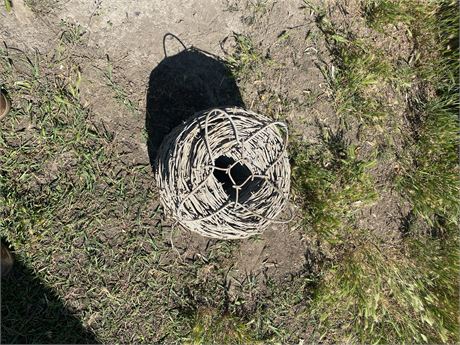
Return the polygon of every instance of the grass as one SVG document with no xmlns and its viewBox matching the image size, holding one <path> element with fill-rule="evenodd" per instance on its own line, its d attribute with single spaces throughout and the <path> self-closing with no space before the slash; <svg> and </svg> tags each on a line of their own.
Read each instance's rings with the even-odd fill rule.
<svg viewBox="0 0 460 345">
<path fill-rule="evenodd" d="M 7 12 L 10 12 L 12 8 L 12 5 L 11 0 L 4 0 L 4 5 Z"/>
<path fill-rule="evenodd" d="M 402 24 L 407 25 L 407 29 L 410 35 L 418 35 L 420 30 L 425 30 L 434 24 L 432 21 L 435 15 L 436 7 L 428 2 L 422 1 L 379 0 L 367 0 L 361 2 L 361 7 L 368 26 L 378 31 L 385 32 L 385 28 L 391 25 Z M 426 20 L 430 23 L 427 25 Z"/>
<path fill-rule="evenodd" d="M 0 219 L 1 236 L 7 238 L 14 247 L 18 259 L 31 268 L 44 287 L 55 289 L 61 298 L 72 288 L 84 289 L 83 299 L 90 299 L 79 315 L 91 329 L 96 324 L 104 329 L 98 335 L 102 341 L 120 327 L 116 322 L 112 322 L 123 309 L 122 300 L 129 304 L 146 298 L 152 303 L 153 292 L 137 284 L 114 278 L 123 272 L 141 270 L 137 275 L 149 274 L 146 268 L 154 265 L 163 249 L 155 238 L 148 235 L 146 231 L 160 231 L 154 220 L 157 204 L 150 177 L 150 167 L 132 167 L 120 164 L 114 146 L 114 135 L 106 130 L 101 123 L 96 123 L 90 111 L 82 107 L 79 101 L 79 69 L 76 63 L 63 71 L 59 68 L 62 56 L 54 53 L 50 56 L 28 55 L 12 49 L 1 51 L 0 60 L 5 88 L 14 102 L 13 110 L 1 124 L 0 139 Z M 38 326 L 21 328 L 19 336 L 16 328 L 2 329 L 2 339 L 6 341 L 19 337 L 32 342 L 40 342 L 40 332 L 46 331 L 48 323 L 39 322 Z M 18 299 L 1 303 L 5 322 L 18 316 L 7 312 L 3 308 L 15 309 L 14 304 L 32 303 Z M 130 334 L 128 339 L 142 339 L 139 334 Z M 143 241 L 134 241 L 142 234 Z M 129 310 L 135 318 L 136 310 Z M 66 55 L 67 67 L 71 60 Z"/>
<path fill-rule="evenodd" d="M 255 47 L 253 42 L 250 37 L 243 34 L 234 33 L 233 38 L 235 41 L 235 51 L 231 54 L 227 54 L 227 62 L 234 75 L 237 80 L 245 76 L 250 75 L 253 71 L 257 72 L 259 65 L 266 60 L 262 55 Z"/>
<path fill-rule="evenodd" d="M 382 49 L 364 38 L 357 37 L 349 32 L 344 32 L 334 27 L 321 10 L 316 9 L 319 13 L 317 19 L 318 26 L 326 37 L 326 41 L 333 58 L 333 63 L 331 68 L 322 67 L 323 74 L 327 80 L 333 93 L 333 98 L 338 115 L 343 116 L 347 119 L 351 117 L 355 118 L 362 123 L 369 125 L 374 129 L 381 128 L 376 125 L 388 125 L 388 119 L 394 113 L 393 104 L 394 100 L 383 95 L 382 91 L 395 85 L 399 88 L 406 88 L 410 85 L 411 75 L 406 68 L 393 65 Z"/>
<path fill-rule="evenodd" d="M 2 68 L 2 78 L 11 98 L 15 100 L 12 112 L 1 122 L 0 141 L 0 215 L 0 234 L 11 242 L 16 250 L 17 260 L 27 265 L 41 263 L 41 269 L 49 272 L 52 268 L 53 255 L 68 250 L 68 240 L 85 225 L 94 222 L 100 209 L 95 205 L 96 176 L 101 174 L 100 165 L 105 159 L 106 153 L 102 148 L 111 141 L 111 135 L 95 127 L 90 121 L 89 114 L 77 101 L 80 76 L 77 68 L 69 68 L 69 74 L 60 72 L 58 68 L 61 56 L 55 55 L 56 60 L 48 60 L 37 54 L 31 55 L 13 49 L 0 51 L 0 61 Z M 51 332 L 51 326 L 57 322 L 52 317 L 63 319 L 63 305 L 53 293 L 45 293 L 55 281 L 44 282 L 32 276 L 37 273 L 27 268 L 25 275 L 17 264 L 17 274 L 23 274 L 19 280 L 30 286 L 36 286 L 37 290 L 26 298 L 20 295 L 9 294 L 6 300 L 2 300 L 2 318 L 9 328 L 2 328 L 2 342 L 46 342 L 51 341 L 41 331 L 45 328 Z M 42 306 L 56 312 L 51 315 L 37 311 L 29 321 L 21 314 L 21 310 L 38 310 Z M 66 326 L 56 333 L 48 334 L 57 341 L 71 341 L 65 333 Z M 38 276 L 44 280 L 48 279 L 44 271 Z M 60 285 L 68 279 L 61 276 Z M 80 214 L 86 214 L 88 218 L 82 218 Z M 49 300 L 42 303 L 42 297 Z M 14 282 L 4 282 L 9 285 Z"/>
<path fill-rule="evenodd" d="M 440 98 L 423 105 L 423 122 L 420 126 L 416 137 L 408 139 L 411 149 L 406 157 L 404 157 L 403 171 L 397 182 L 397 186 L 406 197 L 413 202 L 415 212 L 422 217 L 433 226 L 437 216 L 449 223 L 457 225 L 460 212 L 460 204 L 458 198 L 460 190 L 458 178 L 457 148 L 458 142 L 458 125 L 456 116 L 450 109 L 456 100 L 456 93 L 447 98 Z"/>
<path fill-rule="evenodd" d="M 233 316 L 226 314 L 214 309 L 198 310 L 195 315 L 193 328 L 191 334 L 185 339 L 185 344 L 191 344 L 195 345 L 206 344 L 254 344 L 261 343 L 252 338 L 251 332 L 246 324 Z"/>
<path fill-rule="evenodd" d="M 398 186 L 402 193 L 408 197 L 414 205 L 415 212 L 431 224 L 439 217 L 449 224 L 458 224 L 458 219 L 460 215 L 460 202 L 458 196 L 460 192 L 458 157 L 458 111 L 459 107 L 458 96 L 459 87 L 458 82 L 459 56 L 458 49 L 451 48 L 452 40 L 458 40 L 459 34 L 458 27 L 452 24 L 458 22 L 458 14 L 456 4 L 451 2 L 445 2 L 432 17 L 425 19 L 427 26 L 418 30 L 428 49 L 435 49 L 440 52 L 438 56 L 428 55 L 420 58 L 416 72 L 420 79 L 427 84 L 426 88 L 430 90 L 432 94 L 426 93 L 419 96 L 411 107 L 412 136 L 407 139 L 407 144 L 410 148 L 408 155 L 403 160 L 404 172 L 398 182 Z M 434 38 L 429 35 L 430 27 L 434 34 Z"/>
<path fill-rule="evenodd" d="M 368 172 L 369 168 L 374 165 L 374 161 L 362 161 L 356 157 L 356 148 L 352 146 L 347 147 L 341 142 L 337 143 L 332 136 L 324 146 L 306 148 L 301 146 L 297 147 L 291 154 L 295 163 L 292 174 L 296 189 L 306 212 L 305 219 L 322 237 L 330 242 L 339 243 L 345 240 L 347 236 L 347 228 L 352 220 L 354 213 L 362 206 L 375 200 L 377 196 L 372 179 Z"/>
<path fill-rule="evenodd" d="M 78 59 L 70 54 L 79 47 L 86 32 L 80 27 L 63 24 L 60 43 L 48 56 L 8 48 L 0 51 L 2 85 L 13 101 L 13 110 L 0 126 L 0 234 L 13 244 L 19 262 L 27 267 L 25 283 L 37 290 L 25 297 L 9 289 L 8 300 L 2 299 L 2 341 L 40 342 L 69 340 L 65 330 L 75 327 L 92 331 L 100 342 L 222 344 L 327 342 L 332 343 L 453 343 L 459 342 L 458 315 L 459 238 L 458 233 L 459 200 L 458 161 L 458 99 L 457 4 L 446 2 L 370 0 L 359 3 L 368 32 L 383 35 L 399 26 L 415 47 L 410 62 L 402 64 L 374 41 L 343 30 L 318 7 L 318 24 L 329 47 L 334 65 L 322 70 L 331 87 L 333 104 L 340 120 L 335 131 L 318 124 L 320 135 L 315 145 L 296 141 L 291 147 L 292 173 L 295 202 L 302 206 L 308 246 L 305 267 L 281 282 L 268 279 L 260 289 L 254 276 L 231 291 L 228 276 L 233 267 L 236 244 L 212 242 L 196 257 L 179 260 L 169 244 L 169 229 L 163 225 L 149 165 L 130 166 L 123 162 L 114 134 L 88 109 L 80 104 L 81 71 Z M 395 239 L 389 240 L 383 228 L 381 233 L 357 226 L 362 211 L 379 202 L 380 193 L 396 189 L 411 209 Z M 347 135 L 358 126 L 365 127 L 368 135 L 399 136 L 401 147 L 387 146 L 384 153 L 396 158 L 399 168 L 395 178 L 379 182 L 374 167 L 385 164 L 373 149 L 363 153 L 363 139 Z M 259 51 L 249 35 L 235 34 L 235 53 L 226 58 L 239 80 L 253 74 L 262 79 L 261 66 L 272 62 Z M 116 100 L 131 112 L 138 112 L 110 65 L 104 77 Z M 63 315 L 74 315 L 59 334 L 50 333 L 50 324 L 59 324 Z M 269 4 L 264 1 L 253 1 L 254 11 L 264 13 Z M 34 311 L 34 320 L 25 319 L 19 311 Z M 395 96 L 386 97 L 382 90 L 391 90 Z M 392 103 L 395 97 L 401 104 L 396 110 Z M 177 241 L 186 247 L 188 238 Z"/>
<path fill-rule="evenodd" d="M 329 80 L 338 114 L 352 115 L 374 131 L 380 119 L 394 119 L 399 113 L 392 112 L 387 101 L 376 95 L 388 86 L 403 99 L 409 100 L 407 104 L 410 131 L 403 131 L 405 149 L 398 159 L 402 169 L 395 180 L 388 181 L 410 202 L 414 216 L 400 241 L 388 243 L 374 233 L 345 222 L 338 222 L 355 201 L 367 199 L 368 193 L 360 194 L 343 178 L 349 174 L 349 181 L 357 181 L 355 188 L 373 184 L 361 181 L 363 169 L 347 169 L 356 165 L 345 164 L 345 170 L 329 168 L 322 162 L 331 155 L 327 146 L 323 146 L 313 155 L 304 149 L 294 155 L 294 180 L 298 189 L 305 196 L 306 220 L 317 231 L 330 228 L 340 231 L 347 242 L 339 242 L 337 257 L 330 260 L 322 274 L 308 313 L 318 325 L 316 332 L 320 340 L 328 342 L 375 343 L 446 343 L 457 342 L 459 338 L 458 317 L 458 290 L 459 256 L 457 227 L 459 214 L 458 143 L 458 52 L 448 47 L 458 36 L 456 4 L 447 2 L 440 4 L 381 0 L 362 2 L 362 7 L 365 19 L 370 27 L 384 34 L 389 26 L 403 23 L 420 52 L 412 65 L 404 68 L 404 74 L 400 75 L 401 69 L 378 48 L 364 38 L 356 38 L 356 34 L 339 32 L 323 10 L 314 8 L 318 16 L 318 25 L 326 37 L 337 68 L 326 70 L 324 74 Z M 402 123 L 400 118 L 394 123 Z"/>
<path fill-rule="evenodd" d="M 336 57 L 337 68 L 333 70 L 323 72 L 328 80 L 334 95 L 334 100 L 336 104 L 337 110 L 340 115 L 353 116 L 357 117 L 360 121 L 364 121 L 368 123 L 381 123 L 391 109 L 382 99 L 379 92 L 385 84 L 391 81 L 392 66 L 383 58 L 384 53 L 377 49 L 373 49 L 366 44 L 357 40 L 352 41 L 338 34 L 332 34 L 330 44 L 333 44 L 333 50 Z"/>
<path fill-rule="evenodd" d="M 43 342 L 58 340 L 62 342 L 73 341 L 65 327 L 55 335 L 51 328 L 63 314 L 72 314 L 68 327 L 76 324 L 93 332 L 101 342 L 177 342 L 181 341 L 206 342 L 209 337 L 232 344 L 236 336 L 243 342 L 257 338 L 241 319 L 240 313 L 226 295 L 226 275 L 229 269 L 224 262 L 231 253 L 231 246 L 225 243 L 211 244 L 201 258 L 179 262 L 174 251 L 170 250 L 168 229 L 163 229 L 160 220 L 161 212 L 152 182 L 150 164 L 130 166 L 122 162 L 114 134 L 89 110 L 80 104 L 81 75 L 78 61 L 68 54 L 82 42 L 61 34 L 62 40 L 50 55 L 30 54 L 14 49 L 0 50 L 1 77 L 13 103 L 13 111 L 0 123 L 0 235 L 13 245 L 18 261 L 26 267 L 29 282 L 47 292 L 37 296 L 49 296 L 49 302 L 34 301 L 36 294 L 26 299 L 9 294 L 8 300 L 2 300 L 2 341 Z M 26 320 L 20 311 L 43 306 L 56 310 L 52 315 L 36 312 L 34 319 Z M 226 311 L 223 317 L 214 313 L 211 318 L 198 312 L 204 310 Z M 228 334 L 212 334 L 221 331 L 224 326 Z"/>
<path fill-rule="evenodd" d="M 107 84 L 112 90 L 114 94 L 114 98 L 130 112 L 134 114 L 139 114 L 140 112 L 136 105 L 131 101 L 130 96 L 126 90 L 118 83 L 114 80 L 113 71 L 113 67 L 107 55 L 108 66 L 106 71 L 104 74 Z"/>
<path fill-rule="evenodd" d="M 403 250 L 398 246 L 391 246 L 375 242 L 375 238 L 363 232 L 359 241 L 355 241 L 355 248 L 346 252 L 342 262 L 332 267 L 325 275 L 313 303 L 313 313 L 319 320 L 318 332 L 323 340 L 357 343 L 400 343 L 404 342 L 427 343 L 447 343 L 453 340 L 452 336 L 457 332 L 456 316 L 458 307 L 458 292 L 450 282 L 457 279 L 459 257 L 457 248 L 448 253 L 449 257 L 445 257 L 439 243 L 425 239 L 420 242 L 407 241 L 403 245 Z"/>
<path fill-rule="evenodd" d="M 23 68 L 29 67 L 28 75 L 14 75 L 14 89 L 8 89 L 16 98 L 19 94 L 23 100 L 22 107 L 11 114 L 16 123 L 10 120 L 10 130 L 3 132 L 0 140 L 3 153 L 2 158 L 1 193 L 3 204 L 7 206 L 4 210 L 2 221 L 3 228 L 16 227 L 18 235 L 39 233 L 46 230 L 62 205 L 63 201 L 72 197 L 65 192 L 91 192 L 94 188 L 94 176 L 98 168 L 96 164 L 105 158 L 101 148 L 106 140 L 110 140 L 110 135 L 101 133 L 87 122 L 88 113 L 74 102 L 78 94 L 79 72 L 70 77 L 57 75 L 53 81 L 42 75 L 42 68 L 48 68 L 37 64 L 38 56 L 31 58 L 22 55 Z M 72 177 L 52 167 L 58 159 L 67 159 L 66 165 L 75 165 L 77 173 Z M 11 72 L 19 66 L 10 62 L 12 57 L 2 50 L 2 60 Z M 18 131 L 15 127 L 21 119 L 27 119 L 26 131 Z M 29 212 L 34 218 L 25 217 Z"/>
<path fill-rule="evenodd" d="M 419 15 L 423 12 L 423 8 L 420 8 L 416 2 L 393 1 L 372 0 L 364 1 L 361 4 L 364 15 L 369 27 L 383 31 L 384 27 L 387 25 L 398 23 L 408 23 L 413 22 L 416 18 L 415 12 Z"/>
<path fill-rule="evenodd" d="M 403 169 L 397 182 L 401 192 L 411 200 L 417 213 L 431 224 L 435 214 L 449 215 L 449 221 L 454 222 L 459 214 L 458 192 L 459 192 L 457 154 L 456 150 L 458 123 L 456 116 L 458 86 L 456 72 L 458 68 L 458 51 L 446 48 L 459 36 L 454 15 L 439 14 L 439 11 L 456 13 L 455 6 L 447 1 L 438 6 L 421 1 L 395 1 L 379 0 L 362 2 L 362 10 L 369 26 L 382 32 L 391 24 L 403 24 L 418 48 L 413 66 L 401 67 L 391 63 L 379 47 L 373 47 L 371 43 L 360 38 L 348 39 L 354 34 L 338 32 L 320 10 L 318 18 L 318 25 L 326 36 L 337 67 L 335 73 L 326 73 L 334 94 L 334 99 L 338 113 L 357 117 L 360 122 L 373 124 L 371 131 L 383 132 L 383 126 L 374 126 L 386 117 L 396 117 L 389 102 L 393 101 L 392 97 L 379 96 L 386 85 L 392 87 L 395 93 L 399 93 L 402 100 L 407 94 L 412 103 L 408 105 L 412 124 L 416 123 L 412 135 L 405 137 L 407 147 L 411 148 L 410 153 L 401 159 Z M 430 89 L 438 94 L 434 97 L 409 95 L 410 88 L 419 87 L 425 90 Z M 385 129 L 390 125 L 387 121 Z"/>
</svg>

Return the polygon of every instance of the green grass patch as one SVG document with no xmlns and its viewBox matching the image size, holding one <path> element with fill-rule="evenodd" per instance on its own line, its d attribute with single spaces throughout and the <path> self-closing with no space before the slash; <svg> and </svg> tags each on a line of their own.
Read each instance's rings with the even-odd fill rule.
<svg viewBox="0 0 460 345">
<path fill-rule="evenodd" d="M 23 54 L 13 57 L 4 49 L 0 54 L 1 64 L 7 72 L 7 86 L 12 98 L 19 100 L 20 106 L 15 106 L 7 121 L 3 121 L 0 137 L 0 149 L 2 153 L 0 160 L 0 203 L 4 205 L 0 222 L 1 228 L 15 234 L 20 241 L 30 240 L 30 236 L 41 236 L 57 218 L 65 226 L 66 220 L 59 217 L 67 204 L 70 208 L 76 195 L 90 194 L 95 188 L 96 176 L 101 174 L 100 165 L 107 158 L 102 146 L 111 140 L 111 135 L 94 127 L 88 120 L 88 112 L 80 106 L 77 100 L 80 75 L 78 69 L 72 69 L 68 75 L 57 74 L 50 78 L 56 65 L 40 60 L 38 56 L 30 58 Z M 60 169 L 62 165 L 72 170 Z M 13 244 L 20 244 L 13 240 Z"/>
<path fill-rule="evenodd" d="M 85 291 L 78 314 L 88 327 L 99 328 L 98 337 L 102 341 L 110 339 L 119 329 L 112 313 L 127 305 L 133 324 L 137 324 L 138 308 L 133 298 L 146 304 L 153 303 L 151 310 L 162 307 L 150 289 L 147 294 L 145 284 L 122 284 L 124 273 L 131 271 L 140 276 L 157 263 L 159 254 L 164 248 L 159 247 L 158 240 L 150 236 L 146 230 L 158 231 L 153 220 L 158 210 L 150 175 L 150 166 L 129 166 L 122 164 L 115 148 L 114 137 L 101 122 L 97 122 L 90 110 L 83 107 L 79 99 L 79 88 L 81 77 L 77 62 L 69 55 L 66 40 L 60 42 L 58 47 L 48 55 L 25 53 L 15 49 L 0 50 L 0 61 L 2 85 L 13 101 L 13 110 L 0 122 L 0 235 L 8 240 L 14 247 L 18 261 L 24 263 L 33 279 L 40 279 L 44 288 L 51 290 L 56 298 L 66 296 L 71 289 L 78 287 Z M 2 301 L 2 340 L 27 339 L 31 342 L 43 342 L 43 332 L 47 331 L 46 324 L 55 324 L 58 320 L 22 319 L 19 326 L 15 311 L 31 308 L 31 299 L 16 298 Z M 147 256 L 144 246 L 153 254 Z M 167 315 L 167 311 L 162 310 L 161 315 Z M 153 327 L 150 322 L 145 328 Z M 11 327 L 3 328 L 4 323 Z"/>
<path fill-rule="evenodd" d="M 226 60 L 236 79 L 238 80 L 258 72 L 258 67 L 267 60 L 256 48 L 251 38 L 247 35 L 234 33 L 233 36 L 234 42 L 234 52 L 231 54 L 227 54 Z"/>
<path fill-rule="evenodd" d="M 393 65 L 384 50 L 376 47 L 374 43 L 366 38 L 357 36 L 353 33 L 339 29 L 326 14 L 326 9 L 316 6 L 305 0 L 306 7 L 315 12 L 317 25 L 324 35 L 328 48 L 333 58 L 330 66 L 325 65 L 320 66 L 324 76 L 328 82 L 333 94 L 333 100 L 337 113 L 347 119 L 351 117 L 357 119 L 363 124 L 372 125 L 372 129 L 380 129 L 375 125 L 380 125 L 393 113 L 391 101 L 385 94 L 385 90 L 395 85 L 399 87 L 407 87 L 410 82 L 411 75 L 403 68 Z"/>
<path fill-rule="evenodd" d="M 401 128 L 404 147 L 397 156 L 401 169 L 396 179 L 390 181 L 410 203 L 414 218 L 396 243 L 386 243 L 373 232 L 359 229 L 346 219 L 347 212 L 357 200 L 366 200 L 374 184 L 366 178 L 366 163 L 348 159 L 342 153 L 341 164 L 331 164 L 331 150 L 303 148 L 294 153 L 294 185 L 304 197 L 303 201 L 309 222 L 317 229 L 342 230 L 348 236 L 336 246 L 338 255 L 327 263 L 331 268 L 324 270 L 308 312 L 318 326 L 315 330 L 320 340 L 327 342 L 376 343 L 455 343 L 459 341 L 458 313 L 459 287 L 459 252 L 458 219 L 459 215 L 458 112 L 458 6 L 455 2 L 389 1 L 362 1 L 363 14 L 370 28 L 385 33 L 389 26 L 401 24 L 414 46 L 412 60 L 403 69 L 386 57 L 384 52 L 369 41 L 349 33 L 338 32 L 324 10 L 315 8 L 318 25 L 324 34 L 335 62 L 334 66 L 323 71 L 331 86 L 337 113 L 357 116 L 360 124 L 379 124 L 381 119 L 390 119 L 395 116 L 386 100 L 378 95 L 386 86 L 406 101 L 405 123 L 407 127 Z"/>
<path fill-rule="evenodd" d="M 362 206 L 375 200 L 377 196 L 372 179 L 367 170 L 376 162 L 359 160 L 356 156 L 356 148 L 352 146 L 347 147 L 341 146 L 337 147 L 330 145 L 306 148 L 301 146 L 295 148 L 292 153 L 294 164 L 292 174 L 295 188 L 298 192 L 306 212 L 305 218 L 308 224 L 314 228 L 318 234 L 329 241 L 335 243 L 344 241 L 347 236 L 349 226 L 354 214 Z"/>
<path fill-rule="evenodd" d="M 458 157 L 458 134 L 460 129 L 458 120 L 459 104 L 458 98 L 459 86 L 459 60 L 458 43 L 459 31 L 458 24 L 459 16 L 457 3 L 445 1 L 433 8 L 429 6 L 427 10 L 433 11 L 433 15 L 425 19 L 423 30 L 419 29 L 419 40 L 425 50 L 437 53 L 426 53 L 421 55 L 414 70 L 424 91 L 414 100 L 409 108 L 412 127 L 412 133 L 406 140 L 408 148 L 407 153 L 402 159 L 404 170 L 397 182 L 400 190 L 412 203 L 415 211 L 431 225 L 440 217 L 444 223 L 458 224 L 458 219 L 460 215 L 460 202 L 459 198 L 460 188 Z"/>
<path fill-rule="evenodd" d="M 423 105 L 421 124 L 418 128 L 415 136 L 408 139 L 410 144 L 407 156 L 403 158 L 403 170 L 397 181 L 397 185 L 400 191 L 412 202 L 415 212 L 433 226 L 438 216 L 449 223 L 458 224 L 458 218 L 460 214 L 460 203 L 459 198 L 460 188 L 458 160 L 458 120 L 455 113 L 451 109 L 454 104 L 449 104 L 453 99 L 440 98 Z"/>
<path fill-rule="evenodd" d="M 197 345 L 206 344 L 261 344 L 261 342 L 256 341 L 251 333 L 250 329 L 245 322 L 238 318 L 214 309 L 201 309 L 196 312 L 193 323 L 193 327 L 191 333 L 185 340 L 185 344 Z"/>
<path fill-rule="evenodd" d="M 334 99 L 338 113 L 342 115 L 355 117 L 361 121 L 368 123 L 381 123 L 388 115 L 391 111 L 391 108 L 381 94 L 383 87 L 391 82 L 394 71 L 393 67 L 384 56 L 383 52 L 373 48 L 366 43 L 356 40 L 349 40 L 338 34 L 332 34 L 330 42 L 335 45 L 333 49 L 336 59 L 335 63 L 337 67 L 324 72 L 334 93 Z"/>
<path fill-rule="evenodd" d="M 430 16 L 431 13 L 427 13 L 426 8 L 421 1 L 379 0 L 365 0 L 367 1 L 362 1 L 361 6 L 365 18 L 369 27 L 383 31 L 385 26 L 398 23 L 403 23 L 412 24 L 422 16 L 426 18 Z"/>
<path fill-rule="evenodd" d="M 336 264 L 325 274 L 313 302 L 312 310 L 319 324 L 318 330 L 320 338 L 325 341 L 348 343 L 446 343 L 458 341 L 457 311 L 458 307 L 458 290 L 451 284 L 452 280 L 456 281 L 458 277 L 459 249 L 452 243 L 451 248 L 446 248 L 438 241 L 424 239 L 418 240 L 412 239 L 399 246 L 380 243 L 363 231 L 359 240 L 355 240 L 355 246 L 345 252 L 340 263 Z"/>
</svg>

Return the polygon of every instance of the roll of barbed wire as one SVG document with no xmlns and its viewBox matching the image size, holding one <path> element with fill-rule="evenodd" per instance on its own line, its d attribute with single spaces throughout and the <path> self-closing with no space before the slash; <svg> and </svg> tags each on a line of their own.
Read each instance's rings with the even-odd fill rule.
<svg viewBox="0 0 460 345">
<path fill-rule="evenodd" d="M 175 128 L 163 141 L 158 152 L 155 170 L 155 175 L 161 201 L 166 212 L 179 224 L 185 228 L 207 237 L 221 239 L 242 239 L 261 233 L 272 222 L 284 223 L 290 221 L 277 219 L 288 203 L 290 184 L 290 168 L 287 151 L 288 133 L 286 124 L 279 122 L 275 122 L 259 114 L 239 108 L 218 108 L 197 113 L 185 123 Z"/>
</svg>

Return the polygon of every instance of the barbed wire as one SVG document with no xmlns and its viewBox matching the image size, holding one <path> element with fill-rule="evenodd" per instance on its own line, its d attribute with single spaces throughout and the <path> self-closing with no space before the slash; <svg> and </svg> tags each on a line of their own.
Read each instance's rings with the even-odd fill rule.
<svg viewBox="0 0 460 345">
<path fill-rule="evenodd" d="M 281 122 L 274 122 L 259 114 L 239 108 L 217 108 L 198 113 L 187 122 L 175 128 L 164 140 L 158 152 L 155 170 L 156 180 L 163 206 L 176 222 L 185 228 L 207 237 L 222 239 L 242 239 L 260 233 L 271 223 L 286 223 L 292 219 L 276 220 L 288 203 L 290 183 L 290 167 L 287 153 L 288 133 L 287 126 Z"/>
</svg>

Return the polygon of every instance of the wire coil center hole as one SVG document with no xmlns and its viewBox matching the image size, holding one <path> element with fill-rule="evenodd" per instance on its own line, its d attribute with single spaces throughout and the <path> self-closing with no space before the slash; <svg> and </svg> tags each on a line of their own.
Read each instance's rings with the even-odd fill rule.
<svg viewBox="0 0 460 345">
<path fill-rule="evenodd" d="M 221 183 L 225 192 L 229 197 L 231 201 L 236 201 L 236 192 L 235 185 L 237 186 L 243 184 L 252 174 L 248 167 L 238 162 L 238 163 L 231 157 L 224 156 L 220 156 L 215 160 L 214 165 L 219 169 L 214 169 L 213 173 L 218 182 Z M 241 188 L 239 192 L 240 197 L 244 189 L 248 188 L 249 183 L 245 183 Z M 231 170 L 225 171 L 220 169 L 230 169 Z"/>
</svg>

